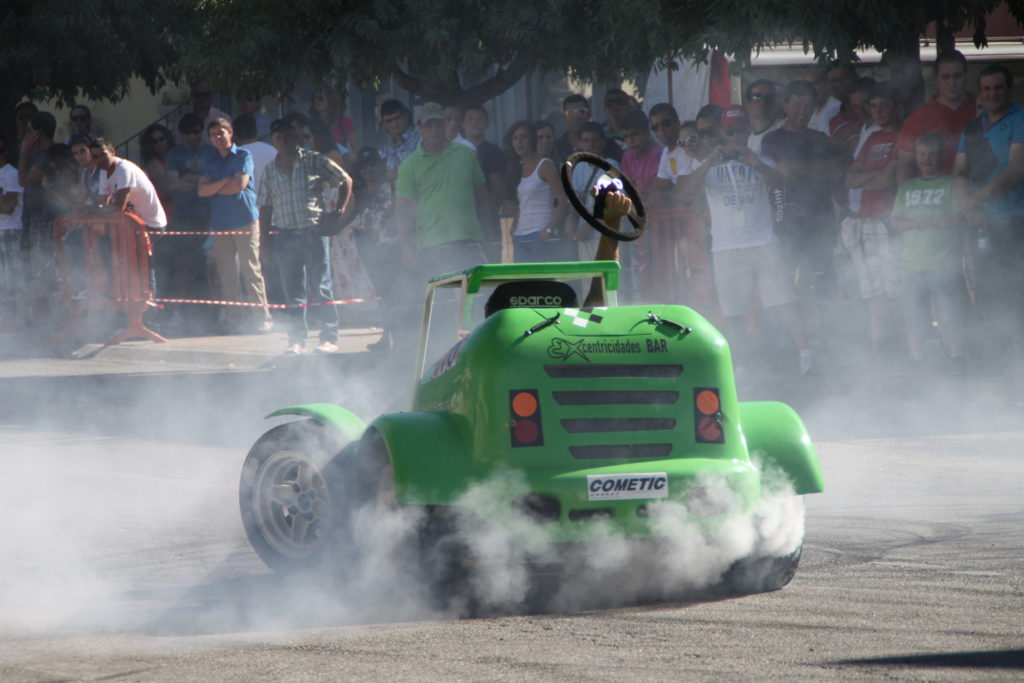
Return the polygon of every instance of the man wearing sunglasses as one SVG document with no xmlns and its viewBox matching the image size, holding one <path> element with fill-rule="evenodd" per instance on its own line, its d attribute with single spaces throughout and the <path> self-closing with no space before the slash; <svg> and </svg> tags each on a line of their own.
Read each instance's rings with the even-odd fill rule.
<svg viewBox="0 0 1024 683">
<path fill-rule="evenodd" d="M 680 190 L 672 195 L 665 195 L 670 203 L 679 203 L 683 187 L 679 181 L 692 173 L 696 165 L 693 153 L 700 140 L 700 136 L 697 131 L 695 122 L 680 123 L 677 113 L 673 106 L 667 103 L 660 103 L 652 107 L 650 116 L 651 130 L 664 147 L 662 151 L 656 176 L 652 181 L 651 188 L 659 192 L 669 192 L 676 188 Z"/>
<path fill-rule="evenodd" d="M 582 142 L 583 126 L 591 121 L 591 110 L 588 100 L 581 94 L 572 94 L 563 99 L 563 113 L 566 124 L 566 131 L 556 142 L 556 151 L 560 159 L 565 159 L 575 152 L 586 151 Z M 621 163 L 622 157 L 622 149 L 613 141 L 605 137 L 603 147 L 599 153 L 603 156 Z"/>
<path fill-rule="evenodd" d="M 232 118 L 226 113 L 212 105 L 213 99 L 213 91 L 207 82 L 196 81 L 190 84 L 190 99 L 193 113 L 202 121 L 202 142 L 210 145 L 209 124 L 214 120 L 220 118 L 225 119 L 230 122 Z M 181 145 L 185 144 L 185 140 L 179 128 L 176 132 L 176 144 Z"/>
<path fill-rule="evenodd" d="M 734 104 L 723 113 L 721 127 L 723 143 L 714 149 L 688 180 L 688 193 L 705 195 L 711 214 L 712 252 L 717 293 L 727 326 L 732 327 L 739 366 L 749 361 L 756 321 L 755 290 L 761 307 L 778 315 L 799 352 L 800 374 L 806 374 L 813 369 L 814 355 L 806 342 L 802 317 L 797 307 L 794 289 L 775 234 L 768 188 L 781 186 L 785 179 L 772 161 L 753 152 L 747 145 L 750 128 L 749 118 L 742 107 Z"/>
<path fill-rule="evenodd" d="M 776 83 L 766 79 L 759 79 L 748 85 L 746 91 L 746 110 L 750 119 L 751 132 L 747 142 L 748 146 L 756 153 L 760 154 L 762 141 L 766 134 L 782 126 L 785 121 L 785 117 L 779 115 L 779 111 L 776 105 Z"/>
<path fill-rule="evenodd" d="M 70 146 L 72 137 L 84 135 L 92 136 L 91 125 L 91 112 L 87 106 L 79 104 L 72 107 L 69 117 L 69 134 L 63 143 Z"/>
</svg>

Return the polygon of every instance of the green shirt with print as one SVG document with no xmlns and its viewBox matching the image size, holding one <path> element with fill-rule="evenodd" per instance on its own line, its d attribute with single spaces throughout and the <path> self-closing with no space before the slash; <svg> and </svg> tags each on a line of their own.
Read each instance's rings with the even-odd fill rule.
<svg viewBox="0 0 1024 683">
<path fill-rule="evenodd" d="M 462 144 L 452 143 L 439 154 L 428 154 L 421 144 L 399 167 L 395 195 L 415 202 L 416 232 L 418 247 L 425 248 L 459 240 L 481 240 L 482 234 L 476 210 L 475 188 L 486 183 L 481 168 L 472 151 Z"/>
<path fill-rule="evenodd" d="M 946 220 L 958 213 L 958 206 L 954 195 L 951 176 L 941 175 L 930 179 L 919 177 L 903 183 L 897 193 L 891 217 L 911 220 L 920 218 L 935 219 L 935 225 L 902 231 L 902 262 L 905 267 L 912 270 L 934 270 L 955 266 L 959 261 L 960 251 L 959 236 L 954 224 Z"/>
</svg>

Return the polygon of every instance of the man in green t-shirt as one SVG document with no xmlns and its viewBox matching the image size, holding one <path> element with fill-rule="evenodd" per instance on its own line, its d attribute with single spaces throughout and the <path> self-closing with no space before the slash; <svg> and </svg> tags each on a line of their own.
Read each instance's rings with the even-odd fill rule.
<svg viewBox="0 0 1024 683">
<path fill-rule="evenodd" d="M 950 355 L 950 371 L 956 375 L 964 372 L 962 331 L 967 311 L 966 287 L 961 262 L 960 238 L 957 216 L 959 212 L 951 177 L 941 172 L 943 141 L 939 134 L 929 133 L 918 137 L 915 147 L 915 158 L 918 176 L 902 184 L 898 190 L 891 217 L 891 227 L 902 235 L 902 297 L 904 302 L 909 350 L 913 361 L 921 361 L 923 357 L 923 340 L 931 324 L 931 304 L 933 300 L 938 313 L 940 334 Z"/>
<path fill-rule="evenodd" d="M 429 271 L 422 274 L 429 276 L 471 267 L 485 261 L 480 243 L 482 235 L 477 209 L 486 200 L 485 181 L 481 168 L 472 151 L 460 144 L 452 144 L 446 135 L 443 109 L 438 103 L 425 103 L 421 109 L 418 126 L 422 137 L 421 145 L 399 165 L 396 187 L 396 219 L 404 265 L 411 268 L 417 265 Z"/>
</svg>

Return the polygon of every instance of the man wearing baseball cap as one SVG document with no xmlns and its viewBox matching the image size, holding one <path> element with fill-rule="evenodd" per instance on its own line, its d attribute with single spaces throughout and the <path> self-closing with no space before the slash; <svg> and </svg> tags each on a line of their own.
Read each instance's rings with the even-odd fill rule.
<svg viewBox="0 0 1024 683">
<path fill-rule="evenodd" d="M 486 204 L 485 177 L 474 154 L 467 146 L 452 143 L 446 135 L 444 111 L 440 104 L 428 101 L 419 108 L 417 124 L 422 138 L 420 145 L 399 165 L 395 193 L 395 215 L 403 266 L 417 279 L 405 289 L 418 295 L 429 277 L 468 268 L 486 262 L 481 244 L 482 232 L 477 210 Z"/>
<path fill-rule="evenodd" d="M 780 316 L 787 331 L 799 352 L 800 373 L 805 375 L 813 369 L 814 357 L 806 342 L 802 318 L 796 304 L 796 296 L 775 234 L 769 190 L 784 182 L 784 178 L 772 162 L 752 151 L 747 145 L 751 121 L 742 106 L 734 105 L 724 111 L 721 118 L 722 145 L 716 146 L 689 179 L 688 193 L 705 193 L 711 216 L 712 253 L 718 298 L 737 351 L 737 375 L 742 376 L 740 369 L 749 359 L 749 345 L 756 321 L 756 294 L 762 308 Z"/>
<path fill-rule="evenodd" d="M 477 201 L 484 201 L 485 180 L 481 168 L 472 151 L 462 145 L 452 145 L 445 132 L 445 118 L 441 104 L 427 102 L 419 109 L 418 126 L 422 139 L 421 144 L 399 167 L 396 189 L 396 216 L 403 263 L 410 267 L 416 264 L 429 265 L 430 276 L 476 265 L 484 261 L 480 244 L 482 236 L 477 210 Z"/>
</svg>

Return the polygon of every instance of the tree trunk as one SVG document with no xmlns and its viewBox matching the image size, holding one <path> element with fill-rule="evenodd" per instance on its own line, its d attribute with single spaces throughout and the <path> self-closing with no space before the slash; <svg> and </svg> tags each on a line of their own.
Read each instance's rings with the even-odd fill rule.
<svg viewBox="0 0 1024 683">
<path fill-rule="evenodd" d="M 891 82 L 897 93 L 904 93 L 903 102 L 908 112 L 924 101 L 924 82 L 921 69 L 919 36 L 912 30 L 905 30 L 892 35 L 885 51 L 882 63 L 889 68 Z"/>
<path fill-rule="evenodd" d="M 21 99 L 12 83 L 6 86 L 0 86 L 0 136 L 6 143 L 8 152 L 7 156 L 8 162 L 16 165 L 18 153 L 18 143 L 16 139 L 15 108 Z"/>
</svg>

